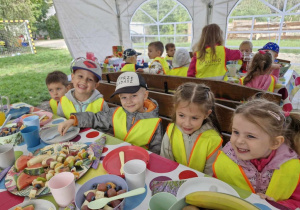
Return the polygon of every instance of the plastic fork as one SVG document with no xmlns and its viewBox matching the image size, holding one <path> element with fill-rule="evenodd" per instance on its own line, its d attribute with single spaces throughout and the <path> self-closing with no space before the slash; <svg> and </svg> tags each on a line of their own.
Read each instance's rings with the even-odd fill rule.
<svg viewBox="0 0 300 210">
<path fill-rule="evenodd" d="M 120 173 L 122 176 L 124 173 L 124 169 L 123 171 L 124 163 L 124 151 L 120 151 L 119 154 L 121 164 Z"/>
</svg>

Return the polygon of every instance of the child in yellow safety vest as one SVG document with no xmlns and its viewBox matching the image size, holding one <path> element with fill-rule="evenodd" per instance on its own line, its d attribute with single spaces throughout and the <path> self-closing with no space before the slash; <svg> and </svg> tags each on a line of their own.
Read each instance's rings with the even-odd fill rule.
<svg viewBox="0 0 300 210">
<path fill-rule="evenodd" d="M 143 73 L 160 74 L 164 74 L 164 75 L 168 74 L 169 70 L 169 65 L 167 61 L 162 57 L 161 57 L 164 51 L 164 46 L 162 42 L 158 41 L 154 42 L 151 42 L 148 46 L 148 55 L 150 59 L 152 59 L 154 60 L 150 63 L 148 68 L 140 69 L 137 70 L 137 72 Z"/>
<path fill-rule="evenodd" d="M 259 52 L 254 55 L 250 64 L 249 69 L 246 76 L 240 79 L 240 84 L 250 87 L 264 90 L 272 92 L 274 92 L 275 85 L 278 79 L 280 70 L 279 68 L 272 70 L 272 57 L 271 53 L 264 51 L 260 50 Z"/>
<path fill-rule="evenodd" d="M 168 75 L 175 76 L 187 77 L 187 72 L 189 67 L 190 61 L 190 56 L 189 52 L 185 49 L 184 48 L 181 48 L 177 49 L 174 55 L 173 62 L 173 68 L 169 71 Z"/>
<path fill-rule="evenodd" d="M 53 114 L 57 115 L 57 108 L 61 97 L 62 97 L 68 92 L 70 84 L 69 86 L 69 83 L 68 78 L 66 74 L 60 71 L 53 71 L 48 74 L 45 81 L 51 98 L 49 102 L 50 106 L 52 110 Z"/>
<path fill-rule="evenodd" d="M 137 56 L 142 54 L 137 52 L 133 49 L 126 49 L 123 53 L 123 58 L 125 62 L 125 64 L 122 68 L 121 71 L 130 71 L 134 72 L 138 69 L 140 68 L 144 68 L 143 66 L 137 65 Z"/>
<path fill-rule="evenodd" d="M 185 83 L 178 87 L 175 93 L 174 100 L 174 123 L 170 123 L 167 128 L 167 130 L 163 138 L 160 155 L 174 161 L 209 175 L 212 175 L 212 165 L 216 157 L 218 152 L 222 147 L 222 139 L 220 135 L 220 126 L 217 120 L 215 112 L 215 101 L 214 96 L 208 87 L 202 84 L 190 83 Z"/>
<path fill-rule="evenodd" d="M 290 113 L 289 116 L 283 113 L 281 107 L 274 103 L 263 99 L 255 99 L 237 107 L 233 118 L 232 127 L 232 133 L 230 141 L 224 146 L 223 151 L 220 151 L 213 165 L 214 177 L 248 191 L 259 194 L 262 199 L 266 198 L 274 200 L 292 209 L 295 209 L 300 206 L 300 166 L 299 157 L 293 149 L 300 151 L 299 140 L 300 113 Z"/>
<path fill-rule="evenodd" d="M 174 65 L 172 63 L 174 55 L 176 51 L 176 48 L 174 43 L 168 43 L 165 45 L 166 55 L 165 60 L 169 63 L 169 67 L 170 66 Z"/>
<path fill-rule="evenodd" d="M 103 129 L 107 129 L 113 127 L 115 137 L 137 146 L 139 146 L 148 149 L 152 152 L 159 154 L 161 145 L 162 131 L 161 119 L 159 118 L 158 105 L 155 100 L 148 98 L 147 84 L 142 76 L 134 72 L 125 72 L 118 76 L 116 90 L 111 97 L 112 97 L 118 94 L 122 105 L 122 107 L 109 108 L 108 112 L 99 112 L 95 114 L 90 112 L 72 114 L 70 119 L 58 125 L 58 130 L 63 136 L 68 128 L 73 125 L 80 127 L 90 127 Z"/>
<path fill-rule="evenodd" d="M 68 91 L 65 96 L 61 97 L 60 102 L 57 109 L 57 115 L 64 117 L 69 119 L 71 113 L 82 112 L 91 112 L 96 113 L 100 111 L 108 111 L 108 104 L 104 101 L 103 96 L 96 88 L 98 87 L 98 83 L 101 79 L 102 73 L 99 62 L 81 57 L 72 61 L 71 66 L 71 73 L 72 83 L 74 88 Z"/>
</svg>

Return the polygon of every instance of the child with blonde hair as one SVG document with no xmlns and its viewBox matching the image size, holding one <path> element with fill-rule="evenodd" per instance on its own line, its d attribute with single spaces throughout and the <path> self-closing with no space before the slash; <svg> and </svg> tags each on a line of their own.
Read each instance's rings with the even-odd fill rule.
<svg viewBox="0 0 300 210">
<path fill-rule="evenodd" d="M 299 115 L 297 119 L 292 116 L 287 120 L 279 105 L 264 99 L 255 99 L 237 107 L 233 118 L 231 139 L 219 153 L 213 165 L 214 177 L 248 191 L 259 194 L 261 198 L 273 199 L 278 202 L 292 209 L 295 209 L 300 206 L 300 188 L 299 184 L 300 166 L 299 157 L 293 149 L 298 140 L 293 141 L 290 137 L 295 137 L 294 133 L 299 133 Z M 294 142 L 292 149 L 289 147 L 290 141 Z M 291 126 L 292 122 L 297 124 L 298 128 Z"/>
<path fill-rule="evenodd" d="M 240 79 L 240 84 L 250 87 L 265 90 L 272 92 L 274 92 L 275 85 L 278 79 L 280 71 L 280 69 L 276 69 L 272 70 L 272 57 L 271 53 L 264 51 L 260 50 L 259 52 L 255 54 L 251 61 L 249 69 L 246 76 Z"/>
<path fill-rule="evenodd" d="M 253 45 L 251 41 L 245 40 L 247 41 L 244 41 L 240 44 L 239 49 L 243 55 L 243 57 L 240 61 L 239 59 L 239 64 L 241 64 L 241 69 L 239 70 L 243 73 L 246 73 L 247 72 L 247 68 L 248 62 L 244 60 L 244 56 L 247 54 L 250 55 L 252 53 Z"/>
<path fill-rule="evenodd" d="M 161 151 L 160 155 L 177 162 L 209 175 L 212 175 L 212 165 L 218 152 L 222 146 L 222 139 L 220 135 L 220 126 L 216 117 L 215 110 L 215 102 L 214 95 L 206 85 L 189 82 L 181 85 L 177 89 L 174 96 L 174 106 L 175 110 L 173 119 L 173 123 L 168 124 L 167 130 L 163 138 L 162 143 Z"/>
<path fill-rule="evenodd" d="M 197 44 L 194 49 L 194 55 L 190 64 L 188 72 L 188 77 L 192 77 L 212 79 L 217 80 L 223 80 L 226 72 L 227 72 L 226 66 L 226 62 L 230 60 L 238 60 L 242 58 L 242 53 L 238 50 L 231 50 L 223 46 L 224 42 L 223 37 L 223 33 L 220 27 L 216 24 L 210 24 L 205 26 L 202 30 L 201 38 Z"/>
</svg>

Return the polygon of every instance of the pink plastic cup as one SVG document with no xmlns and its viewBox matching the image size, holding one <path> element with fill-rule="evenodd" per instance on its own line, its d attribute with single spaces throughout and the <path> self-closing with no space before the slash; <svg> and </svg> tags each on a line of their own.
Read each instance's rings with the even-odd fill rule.
<svg viewBox="0 0 300 210">
<path fill-rule="evenodd" d="M 75 197 L 75 193 L 76 189 L 75 188 L 75 182 L 74 180 L 75 178 L 72 172 L 63 172 L 58 174 L 51 178 L 48 184 L 48 186 L 55 200 L 60 207 L 65 207 L 73 201 Z"/>
</svg>

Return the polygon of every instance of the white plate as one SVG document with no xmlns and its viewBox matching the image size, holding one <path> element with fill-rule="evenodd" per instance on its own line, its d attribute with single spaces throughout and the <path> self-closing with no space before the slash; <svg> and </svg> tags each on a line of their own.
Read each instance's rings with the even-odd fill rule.
<svg viewBox="0 0 300 210">
<path fill-rule="evenodd" d="M 75 129 L 71 131 L 66 133 L 64 136 L 59 135 L 58 131 L 58 126 L 53 126 L 55 127 L 50 127 L 40 131 L 40 137 L 42 141 L 48 144 L 50 144 L 64 142 L 71 140 L 77 136 L 80 130 L 80 128 L 76 127 L 73 128 Z M 57 136 L 54 138 L 50 139 L 52 140 L 46 140 L 50 137 L 48 136 L 53 136 L 57 134 L 59 136 Z"/>
<path fill-rule="evenodd" d="M 17 206 L 18 208 L 18 206 L 23 208 L 24 207 L 29 205 L 32 204 L 34 205 L 35 209 L 42 210 L 56 210 L 56 209 L 55 205 L 51 202 L 46 200 L 39 199 L 35 199 L 35 200 L 26 201 L 15 206 L 9 209 L 10 210 L 14 210 Z"/>
<path fill-rule="evenodd" d="M 239 195 L 230 185 L 215 178 L 207 177 L 200 177 L 196 178 L 186 179 L 188 180 L 179 187 L 177 194 L 177 200 L 179 200 L 183 198 L 187 195 L 194 192 L 201 191 L 210 191 L 210 189 L 216 189 L 217 192 L 229 194 L 237 197 L 241 197 Z"/>
</svg>

